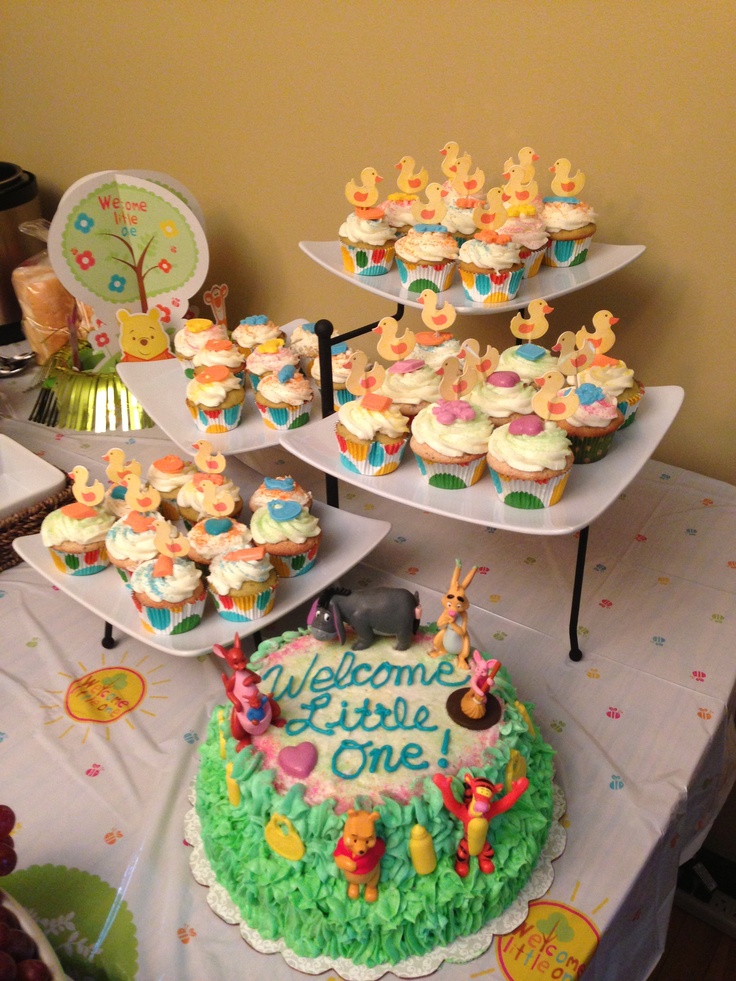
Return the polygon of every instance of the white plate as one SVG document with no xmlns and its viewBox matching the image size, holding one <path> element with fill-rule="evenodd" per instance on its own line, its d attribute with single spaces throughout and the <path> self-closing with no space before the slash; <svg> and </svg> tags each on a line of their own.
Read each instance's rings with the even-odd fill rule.
<svg viewBox="0 0 736 981">
<path fill-rule="evenodd" d="M 497 497 L 488 472 L 473 487 L 459 490 L 445 490 L 433 487 L 421 476 L 411 450 L 407 447 L 399 468 L 393 473 L 377 477 L 368 477 L 348 471 L 342 464 L 334 431 L 336 417 L 328 417 L 300 430 L 281 434 L 281 443 L 291 453 L 318 468 L 368 492 L 427 511 L 490 527 L 516 532 L 544 535 L 560 535 L 577 531 L 591 523 L 609 506 L 636 475 L 652 454 L 676 416 L 684 396 L 683 388 L 675 386 L 647 388 L 637 412 L 636 421 L 616 435 L 608 456 L 592 464 L 574 465 L 562 499 L 552 507 L 528 511 L 504 505 Z"/>
<path fill-rule="evenodd" d="M 49 463 L 7 436 L 0 434 L 0 519 L 24 510 L 61 491 L 66 483 L 66 475 Z"/>
<path fill-rule="evenodd" d="M 267 428 L 256 405 L 252 388 L 247 388 L 242 420 L 235 430 L 220 434 L 207 434 L 198 429 L 186 404 L 186 388 L 188 380 L 178 359 L 155 362 L 127 362 L 118 364 L 116 370 L 123 382 L 155 422 L 180 449 L 191 455 L 192 443 L 205 437 L 212 445 L 213 449 L 227 456 L 262 449 L 279 443 L 279 431 Z M 299 318 L 281 327 L 288 336 L 296 325 L 308 322 Z M 312 411 L 319 400 L 316 396 L 312 404 Z"/>
<path fill-rule="evenodd" d="M 143 629 L 130 593 L 112 565 L 98 574 L 76 577 L 60 572 L 53 563 L 48 550 L 41 542 L 40 534 L 18 538 L 13 543 L 14 550 L 37 571 L 67 595 L 101 618 L 100 631 L 102 635 L 104 621 L 148 645 L 164 652 L 180 656 L 191 657 L 210 652 L 213 643 L 230 643 L 236 631 L 243 638 L 266 627 L 334 582 L 359 562 L 382 541 L 391 528 L 390 523 L 352 514 L 315 501 L 311 509 L 320 521 L 323 537 L 314 566 L 304 575 L 279 581 L 273 610 L 270 614 L 252 623 L 237 624 L 220 617 L 208 597 L 202 622 L 192 630 L 176 636 L 154 635 Z M 237 460 L 228 460 L 227 474 L 240 489 L 245 503 L 264 478 Z"/>
<path fill-rule="evenodd" d="M 440 294 L 441 300 L 451 303 L 458 313 L 487 315 L 525 308 L 532 299 L 542 297 L 548 300 L 585 287 L 620 270 L 640 256 L 646 250 L 644 245 L 611 245 L 592 242 L 586 259 L 581 265 L 565 268 L 555 268 L 543 265 L 536 277 L 523 280 L 519 292 L 512 302 L 484 304 L 468 301 L 457 273 L 450 289 Z M 402 288 L 398 272 L 395 267 L 386 275 L 369 277 L 349 273 L 344 269 L 339 241 L 303 242 L 298 245 L 304 253 L 324 268 L 351 283 L 394 302 L 422 309 L 418 296 Z"/>
</svg>

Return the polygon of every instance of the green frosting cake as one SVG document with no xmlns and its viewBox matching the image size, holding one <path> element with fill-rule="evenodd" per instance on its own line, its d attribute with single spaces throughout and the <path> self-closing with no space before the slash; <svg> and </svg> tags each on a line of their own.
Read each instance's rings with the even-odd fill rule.
<svg viewBox="0 0 736 981">
<path fill-rule="evenodd" d="M 458 725 L 448 713 L 448 698 L 457 702 L 472 679 L 447 656 L 433 657 L 433 626 L 422 628 L 409 651 L 393 650 L 394 638 L 379 638 L 368 650 L 354 651 L 347 642 L 317 640 L 306 629 L 262 642 L 247 666 L 261 677 L 257 688 L 280 708 L 270 728 L 243 747 L 231 734 L 231 704 L 225 701 L 212 712 L 196 781 L 191 814 L 201 858 L 209 872 L 195 876 L 227 894 L 232 905 L 229 917 L 242 920 L 244 937 L 260 937 L 266 950 L 287 949 L 298 966 L 334 964 L 389 968 L 415 957 L 432 970 L 439 964 L 422 958 L 500 922 L 521 895 L 534 899 L 529 883 L 545 849 L 560 806 L 553 790 L 553 749 L 542 739 L 504 668 L 495 675 L 485 708 L 490 724 Z M 513 921 L 494 932 L 511 930 L 526 916 L 526 902 Z M 540 887 L 543 893 L 551 883 L 551 864 L 547 862 L 549 876 Z M 482 952 L 470 947 L 468 957 Z"/>
</svg>

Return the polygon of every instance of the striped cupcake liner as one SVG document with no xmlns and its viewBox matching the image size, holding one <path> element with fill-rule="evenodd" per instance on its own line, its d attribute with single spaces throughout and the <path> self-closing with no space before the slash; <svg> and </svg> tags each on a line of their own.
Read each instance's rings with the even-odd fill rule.
<svg viewBox="0 0 736 981">
<path fill-rule="evenodd" d="M 602 459 L 607 455 L 613 440 L 616 430 L 604 435 L 592 437 L 579 437 L 567 433 L 570 442 L 575 464 L 581 464 L 592 463 Z"/>
<path fill-rule="evenodd" d="M 475 273 L 463 269 L 459 269 L 465 295 L 471 302 L 487 304 L 506 302 L 514 298 L 518 292 L 522 281 L 524 270 L 522 266 L 519 270 L 484 273 Z"/>
<path fill-rule="evenodd" d="M 496 492 L 504 504 L 517 508 L 529 510 L 550 507 L 559 502 L 561 498 L 569 476 L 568 470 L 558 476 L 542 480 L 510 478 L 497 472 L 489 466 L 489 470 Z"/>
<path fill-rule="evenodd" d="M 624 400 L 618 402 L 617 406 L 624 416 L 624 421 L 619 429 L 622 429 L 632 424 L 635 420 L 638 407 L 645 390 L 641 385 L 640 390 L 635 394 Z"/>
<path fill-rule="evenodd" d="M 292 556 L 287 556 L 275 555 L 269 552 L 269 557 L 274 568 L 279 578 L 292 578 L 302 575 L 310 570 L 315 563 L 319 545 L 311 547 L 308 551 Z"/>
<path fill-rule="evenodd" d="M 436 463 L 427 460 L 414 453 L 421 475 L 426 478 L 431 486 L 443 489 L 462 489 L 472 486 L 480 480 L 483 475 L 485 467 L 485 458 L 481 457 L 466 464 L 458 464 Z"/>
<path fill-rule="evenodd" d="M 351 472 L 369 476 L 382 476 L 393 472 L 398 468 L 408 441 L 408 436 L 391 443 L 383 443 L 376 441 L 367 444 L 350 441 L 338 433 L 337 437 L 342 465 Z"/>
<path fill-rule="evenodd" d="M 294 430 L 309 423 L 311 402 L 295 407 L 268 407 L 256 400 L 256 405 L 262 416 L 264 424 L 269 428 L 275 430 Z"/>
<path fill-rule="evenodd" d="M 250 596 L 238 596 L 220 595 L 210 589 L 218 614 L 226 620 L 234 622 L 251 622 L 259 619 L 267 615 L 273 607 L 275 598 L 275 588 L 268 587 L 260 593 Z"/>
<path fill-rule="evenodd" d="M 194 629 L 201 621 L 203 615 L 206 598 L 206 592 L 202 598 L 165 608 L 149 607 L 141 605 L 133 593 L 133 600 L 138 611 L 143 629 L 148 632 L 155 635 L 177 635 Z"/>
<path fill-rule="evenodd" d="M 386 275 L 393 266 L 394 256 L 394 249 L 393 244 L 388 244 L 384 247 L 367 249 L 341 243 L 341 249 L 344 268 L 349 273 L 366 277 Z"/>
<path fill-rule="evenodd" d="M 53 562 L 58 571 L 75 576 L 87 576 L 102 572 L 109 564 L 109 559 L 105 545 L 101 544 L 99 548 L 81 553 L 64 552 L 51 547 L 49 549 Z"/>
<path fill-rule="evenodd" d="M 575 240 L 556 240 L 550 239 L 545 251 L 543 261 L 545 265 L 556 267 L 568 267 L 581 264 L 586 258 L 592 235 L 586 238 Z"/>
<path fill-rule="evenodd" d="M 455 262 L 443 264 L 419 264 L 406 261 L 397 256 L 396 263 L 402 288 L 414 293 L 421 293 L 425 289 L 430 289 L 436 292 L 442 292 L 449 289 L 453 279 L 455 268 Z"/>
<path fill-rule="evenodd" d="M 238 426 L 242 415 L 243 403 L 242 401 L 235 405 L 224 409 L 215 409 L 193 406 L 189 406 L 193 418 L 198 429 L 207 433 L 222 433 L 232 431 Z"/>
<path fill-rule="evenodd" d="M 546 245 L 541 248 L 533 250 L 522 248 L 519 255 L 520 260 L 523 264 L 523 279 L 527 279 L 532 278 L 537 275 L 543 263 L 546 250 Z"/>
</svg>

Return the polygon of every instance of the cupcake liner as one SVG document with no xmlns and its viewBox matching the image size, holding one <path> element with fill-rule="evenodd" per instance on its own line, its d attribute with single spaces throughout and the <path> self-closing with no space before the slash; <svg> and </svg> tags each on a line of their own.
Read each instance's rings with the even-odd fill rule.
<svg viewBox="0 0 736 981">
<path fill-rule="evenodd" d="M 520 287 L 524 271 L 523 267 L 517 270 L 485 273 L 475 273 L 459 268 L 460 275 L 466 297 L 472 302 L 488 304 L 494 303 L 507 302 L 515 297 Z"/>
<path fill-rule="evenodd" d="M 362 276 L 381 276 L 389 272 L 393 265 L 394 257 L 394 250 L 393 243 L 389 243 L 385 246 L 368 249 L 350 245 L 340 242 L 344 268 L 349 273 Z"/>
<path fill-rule="evenodd" d="M 244 403 L 241 401 L 235 405 L 224 409 L 209 408 L 194 406 L 188 406 L 198 429 L 207 433 L 222 433 L 234 430 L 240 422 Z"/>
<path fill-rule="evenodd" d="M 133 600 L 138 610 L 143 628 L 150 633 L 158 635 L 177 635 L 195 628 L 201 621 L 206 599 L 206 591 L 200 599 L 185 602 L 171 607 L 161 608 L 144 606 L 138 602 L 133 593 Z"/>
<path fill-rule="evenodd" d="M 379 476 L 389 474 L 398 468 L 408 441 L 408 436 L 398 438 L 394 443 L 382 443 L 376 440 L 369 443 L 354 442 L 347 439 L 338 433 L 337 437 L 342 465 L 352 472 L 368 476 Z"/>
<path fill-rule="evenodd" d="M 269 587 L 257 594 L 250 596 L 240 596 L 220 595 L 210 589 L 218 614 L 226 620 L 234 622 L 250 622 L 261 618 L 268 614 L 273 607 L 275 598 L 275 588 Z"/>
<path fill-rule="evenodd" d="M 558 476 L 542 480 L 510 478 L 497 472 L 489 466 L 489 470 L 496 492 L 504 504 L 521 509 L 538 509 L 552 506 L 557 503 L 561 498 L 569 476 L 569 469 Z"/>
<path fill-rule="evenodd" d="M 478 459 L 465 464 L 438 463 L 429 461 L 414 453 L 421 474 L 426 478 L 431 486 L 443 489 L 462 489 L 472 486 L 480 480 L 485 468 L 485 458 L 482 456 Z"/>
<path fill-rule="evenodd" d="M 454 275 L 455 263 L 442 263 L 434 265 L 413 263 L 396 256 L 396 263 L 402 288 L 414 293 L 420 293 L 425 289 L 430 289 L 436 292 L 443 292 L 450 287 Z"/>
<path fill-rule="evenodd" d="M 66 574 L 76 576 L 84 576 L 96 574 L 104 570 L 109 564 L 109 558 L 103 542 L 98 548 L 85 552 L 80 553 L 64 552 L 50 546 L 49 550 L 55 567 Z"/>
<path fill-rule="evenodd" d="M 636 413 L 642 397 L 645 391 L 644 387 L 640 385 L 638 391 L 633 393 L 618 401 L 617 406 L 624 416 L 624 421 L 620 428 L 620 430 L 630 425 L 635 421 Z"/>
<path fill-rule="evenodd" d="M 543 260 L 545 265 L 556 267 L 567 267 L 581 264 L 586 258 L 592 236 L 575 240 L 558 240 L 550 239 L 546 248 Z"/>
<path fill-rule="evenodd" d="M 290 556 L 275 555 L 269 552 L 269 557 L 274 568 L 279 578 L 294 578 L 307 572 L 311 569 L 315 562 L 319 545 L 317 544 L 305 552 Z"/>
<path fill-rule="evenodd" d="M 580 437 L 567 433 L 570 442 L 575 464 L 592 463 L 604 458 L 608 453 L 616 430 L 607 434 L 593 437 Z"/>
<path fill-rule="evenodd" d="M 264 424 L 269 428 L 275 430 L 291 430 L 299 428 L 309 422 L 311 402 L 307 402 L 300 406 L 271 407 L 262 404 L 256 399 L 256 405 L 262 416 Z"/>
<path fill-rule="evenodd" d="M 524 266 L 522 279 L 527 279 L 531 278 L 538 274 L 543 262 L 546 250 L 546 245 L 539 249 L 532 250 L 522 247 L 520 251 L 519 257 Z"/>
<path fill-rule="evenodd" d="M 114 566 L 117 573 L 122 581 L 128 589 L 131 589 L 131 573 L 126 569 L 119 566 Z"/>
</svg>

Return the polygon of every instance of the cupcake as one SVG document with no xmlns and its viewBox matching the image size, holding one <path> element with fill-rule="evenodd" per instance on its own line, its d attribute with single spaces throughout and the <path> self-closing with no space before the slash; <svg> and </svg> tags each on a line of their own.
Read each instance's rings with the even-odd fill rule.
<svg viewBox="0 0 736 981">
<path fill-rule="evenodd" d="M 209 320 L 202 318 L 195 318 L 185 321 L 184 327 L 174 334 L 174 348 L 177 358 L 185 363 L 185 367 L 189 367 L 194 356 L 210 339 L 227 339 L 227 328 L 225 324 L 216 324 Z"/>
<path fill-rule="evenodd" d="M 247 526 L 229 517 L 206 516 L 190 528 L 187 534 L 189 545 L 188 558 L 201 565 L 209 565 L 215 556 L 249 547 L 252 542 L 252 536 Z"/>
<path fill-rule="evenodd" d="M 448 357 L 459 357 L 461 348 L 460 342 L 452 333 L 445 331 L 428 330 L 430 331 L 421 331 L 416 334 L 416 342 L 412 352 L 413 358 L 419 358 L 436 372 Z"/>
<path fill-rule="evenodd" d="M 186 376 L 191 378 L 205 368 L 221 365 L 227 367 L 244 385 L 245 357 L 239 347 L 227 338 L 209 340 L 194 356 L 192 360 L 192 368 L 185 371 Z"/>
<path fill-rule="evenodd" d="M 512 371 L 495 371 L 485 379 L 481 379 L 463 399 L 468 402 L 475 408 L 487 415 L 494 426 L 502 426 L 523 415 L 529 415 L 533 412 L 531 401 L 537 390 L 534 386 L 521 380 L 519 375 Z"/>
<path fill-rule="evenodd" d="M 493 427 L 487 416 L 463 400 L 441 400 L 418 413 L 412 424 L 411 448 L 415 456 L 421 473 L 428 481 L 431 486 L 446 489 L 462 489 L 475 484 L 483 474 L 488 441 Z"/>
<path fill-rule="evenodd" d="M 286 340 L 286 336 L 283 330 L 265 315 L 256 315 L 244 318 L 232 332 L 231 337 L 232 341 L 238 346 L 245 358 L 260 344 L 273 339 L 279 339 Z"/>
<path fill-rule="evenodd" d="M 577 386 L 576 393 L 579 400 L 579 406 L 573 414 L 557 423 L 568 435 L 573 453 L 575 463 L 591 463 L 607 456 L 615 431 L 621 427 L 624 421 L 623 413 L 617 408 L 616 399 L 612 396 L 605 395 L 602 389 L 593 384 L 587 382 Z"/>
<path fill-rule="evenodd" d="M 115 522 L 106 534 L 106 547 L 110 563 L 115 566 L 124 583 L 128 584 L 136 568 L 144 562 L 156 558 L 159 553 L 155 541 L 158 525 L 162 520 L 159 512 L 142 512 L 131 509 L 126 516 Z M 173 533 L 173 526 L 169 525 Z"/>
<path fill-rule="evenodd" d="M 177 499 L 178 492 L 193 475 L 198 472 L 196 467 L 193 463 L 183 461 L 178 455 L 170 454 L 156 460 L 150 465 L 147 475 L 147 483 L 158 492 L 161 498 L 159 508 L 161 515 L 169 521 L 177 521 L 180 517 Z"/>
<path fill-rule="evenodd" d="M 210 565 L 207 584 L 220 616 L 227 620 L 235 622 L 250 622 L 261 618 L 271 611 L 279 578 L 263 545 L 255 547 L 235 549 L 215 556 Z"/>
<path fill-rule="evenodd" d="M 111 484 L 106 489 L 103 503 L 106 510 L 117 518 L 125 517 L 131 509 L 125 500 L 127 491 L 126 480 L 130 474 L 141 475 L 141 466 L 139 462 L 133 459 L 126 461 L 124 450 L 113 446 L 102 458 L 108 465 L 105 472 Z"/>
<path fill-rule="evenodd" d="M 242 509 L 242 500 L 238 489 L 231 480 L 222 473 L 211 473 L 197 472 L 182 486 L 177 495 L 177 507 L 185 526 L 189 529 L 202 518 L 215 512 L 221 517 L 237 518 Z"/>
<path fill-rule="evenodd" d="M 520 287 L 524 268 L 520 258 L 520 247 L 507 235 L 502 235 L 495 231 L 480 231 L 474 238 L 467 241 L 460 249 L 458 267 L 465 294 L 471 302 L 490 304 L 496 302 L 507 302 L 515 297 Z"/>
<path fill-rule="evenodd" d="M 645 390 L 643 385 L 634 378 L 634 372 L 623 361 L 599 353 L 590 366 L 579 373 L 577 379 L 578 383 L 591 383 L 599 387 L 606 395 L 615 398 L 618 409 L 622 412 L 624 419 L 621 428 L 631 425 L 635 418 L 638 407 Z"/>
<path fill-rule="evenodd" d="M 331 366 L 334 408 L 336 412 L 341 405 L 354 399 L 355 395 L 348 391 L 346 384 L 352 368 L 352 363 L 351 359 L 354 352 L 345 342 L 340 342 L 331 346 Z M 313 363 L 311 371 L 312 377 L 316 384 L 321 387 L 321 371 L 319 362 L 317 358 Z"/>
<path fill-rule="evenodd" d="M 532 204 L 527 205 L 516 205 L 508 209 L 507 219 L 497 230 L 499 234 L 508 235 L 513 243 L 519 246 L 519 258 L 523 265 L 523 279 L 531 278 L 539 272 L 544 258 L 549 238 L 545 222 L 537 212 L 536 207 Z"/>
<path fill-rule="evenodd" d="M 403 236 L 415 225 L 415 219 L 412 213 L 412 206 L 417 199 L 416 195 L 408 194 L 401 192 L 394 192 L 388 196 L 381 206 L 384 216 L 396 239 Z"/>
<path fill-rule="evenodd" d="M 567 435 L 555 422 L 545 421 L 533 414 L 520 417 L 506 425 L 494 429 L 488 442 L 487 460 L 494 486 L 504 504 L 522 509 L 538 509 L 556 504 L 562 496 L 574 458 Z"/>
<path fill-rule="evenodd" d="M 106 490 L 103 505 L 106 510 L 117 519 L 124 517 L 129 513 L 130 509 L 125 500 L 127 489 L 125 485 L 121 483 L 112 483 Z"/>
<path fill-rule="evenodd" d="M 296 501 L 270 501 L 267 506 L 258 509 L 253 515 L 250 526 L 254 541 L 264 546 L 280 578 L 296 577 L 305 573 L 314 565 L 322 536 L 318 520 L 307 508 L 301 507 Z"/>
<path fill-rule="evenodd" d="M 297 501 L 301 507 L 310 508 L 313 500 L 312 493 L 302 488 L 290 475 L 272 478 L 266 477 L 249 499 L 248 506 L 253 512 L 266 505 L 271 501 Z"/>
<path fill-rule="evenodd" d="M 552 196 L 545 197 L 541 215 L 549 236 L 549 241 L 544 258 L 544 263 L 551 266 L 562 267 L 577 265 L 585 260 L 591 240 L 596 230 L 597 217 L 593 209 L 578 196 L 584 185 L 585 176 L 578 170 L 574 177 L 570 176 L 570 161 L 560 157 L 550 169 L 555 175 L 552 184 Z"/>
<path fill-rule="evenodd" d="M 441 222 L 454 237 L 459 248 L 467 241 L 475 236 L 478 230 L 473 218 L 474 209 L 485 200 L 483 198 L 467 197 L 458 198 L 452 203 L 447 203 L 447 210 Z"/>
<path fill-rule="evenodd" d="M 420 293 L 427 288 L 435 292 L 442 292 L 448 289 L 452 282 L 458 251 L 458 247 L 454 237 L 443 224 L 432 224 L 418 223 L 396 242 L 396 263 L 402 287 L 412 293 Z"/>
<path fill-rule="evenodd" d="M 89 505 L 75 501 L 52 512 L 44 517 L 40 530 L 42 544 L 49 549 L 54 565 L 59 571 L 76 576 L 90 575 L 100 572 L 108 566 L 109 560 L 105 544 L 106 534 L 115 522 L 116 518 L 100 505 Z"/>
<path fill-rule="evenodd" d="M 368 476 L 380 476 L 393 472 L 398 467 L 408 440 L 409 428 L 405 417 L 387 396 L 370 393 L 354 401 L 344 404 L 337 412 L 336 434 L 340 452 L 341 463 L 350 471 Z"/>
<path fill-rule="evenodd" d="M 194 562 L 187 558 L 173 558 L 168 555 L 161 555 L 143 563 L 133 572 L 130 583 L 134 603 L 139 613 L 143 628 L 151 633 L 159 635 L 178 635 L 194 628 L 201 622 L 206 598 L 206 590 L 201 571 Z"/>
<path fill-rule="evenodd" d="M 425 406 L 440 399 L 439 388 L 442 377 L 421 358 L 412 358 L 390 364 L 378 393 L 389 397 L 410 423 L 414 416 Z"/>
<path fill-rule="evenodd" d="M 261 413 L 264 423 L 268 428 L 276 430 L 293 430 L 306 424 L 309 420 L 309 415 L 314 394 L 308 379 L 292 365 L 286 365 L 277 372 L 269 372 L 262 377 L 257 387 L 255 397 L 256 406 Z"/>
<path fill-rule="evenodd" d="M 511 346 L 501 353 L 497 367 L 498 371 L 514 371 L 523 383 L 530 384 L 534 382 L 536 378 L 557 367 L 558 358 L 547 349 L 531 342 Z"/>
<path fill-rule="evenodd" d="M 290 348 L 282 338 L 275 338 L 258 345 L 246 359 L 246 366 L 254 391 L 261 379 L 267 372 L 277 372 L 282 368 L 288 365 L 299 367 L 299 355 Z"/>
<path fill-rule="evenodd" d="M 302 372 L 310 377 L 312 364 L 318 357 L 319 351 L 319 339 L 315 330 L 315 322 L 296 325 L 292 332 L 290 339 L 290 349 L 299 356 Z"/>
<path fill-rule="evenodd" d="M 338 233 L 340 242 L 344 268 L 349 273 L 368 277 L 385 275 L 392 268 L 394 257 L 394 248 L 395 234 L 380 208 L 368 208 L 350 213 L 340 227 Z"/>
<path fill-rule="evenodd" d="M 224 364 L 203 369 L 188 382 L 186 390 L 186 403 L 198 429 L 208 433 L 223 433 L 235 429 L 240 421 L 244 403 L 245 391 L 239 380 Z"/>
</svg>

